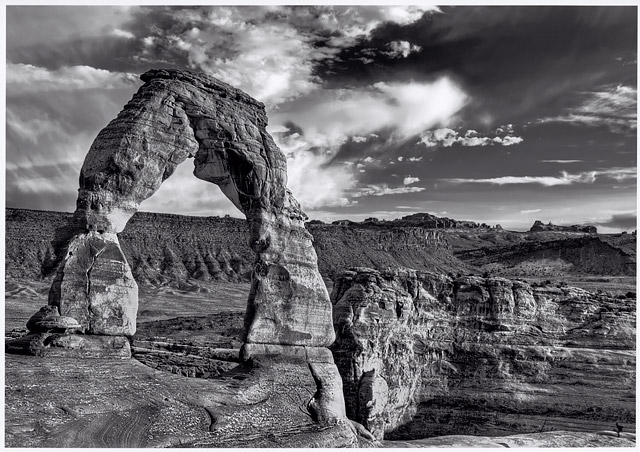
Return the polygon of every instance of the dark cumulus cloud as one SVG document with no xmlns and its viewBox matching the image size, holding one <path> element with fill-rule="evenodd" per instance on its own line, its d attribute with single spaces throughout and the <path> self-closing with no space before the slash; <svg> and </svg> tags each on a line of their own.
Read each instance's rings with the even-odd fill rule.
<svg viewBox="0 0 640 452">
<path fill-rule="evenodd" d="M 73 210 L 78 172 L 91 141 L 140 86 L 139 74 L 153 67 L 183 67 L 202 71 L 240 88 L 266 104 L 270 132 L 288 159 L 288 185 L 312 218 L 328 220 L 339 218 L 396 217 L 421 210 L 527 230 L 538 214 L 554 222 L 605 224 L 636 207 L 637 149 L 637 7 L 466 6 L 214 6 L 204 6 L 8 6 L 7 11 L 7 202 L 8 206 Z M 189 214 L 237 214 L 216 188 L 195 179 L 189 162 L 179 168 L 142 209 Z M 613 231 L 621 222 L 603 226 Z"/>
<path fill-rule="evenodd" d="M 633 213 L 629 213 L 627 214 L 616 214 L 611 217 L 608 221 L 598 223 L 598 226 L 603 226 L 616 229 L 625 230 L 633 230 L 637 229 L 637 214 Z"/>
</svg>

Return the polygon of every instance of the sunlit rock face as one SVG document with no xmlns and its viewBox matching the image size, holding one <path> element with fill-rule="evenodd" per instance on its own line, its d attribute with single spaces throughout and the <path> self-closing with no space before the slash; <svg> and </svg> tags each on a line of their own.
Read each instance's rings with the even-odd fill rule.
<svg viewBox="0 0 640 452">
<path fill-rule="evenodd" d="M 252 344 L 268 344 L 325 347 L 334 341 L 329 297 L 317 268 L 317 258 L 310 235 L 304 227 L 306 216 L 286 186 L 286 159 L 266 131 L 267 121 L 264 106 L 241 91 L 203 74 L 177 70 L 151 70 L 140 77 L 145 83 L 115 119 L 96 137 L 83 164 L 73 230 L 76 234 L 70 241 L 67 255 L 61 266 L 51 292 L 50 303 L 60 307 L 62 315 L 74 316 L 90 332 L 97 334 L 133 334 L 137 301 L 136 286 L 115 234 L 121 232 L 142 201 L 151 196 L 179 165 L 189 158 L 195 158 L 195 177 L 217 184 L 228 198 L 246 215 L 250 228 L 250 246 L 255 253 L 251 293 L 248 305 L 245 328 L 246 353 L 251 355 Z"/>
<path fill-rule="evenodd" d="M 138 288 L 126 259 L 120 247 L 116 234 L 91 231 L 74 237 L 68 247 L 67 255 L 59 269 L 49 294 L 49 305 L 58 307 L 60 314 L 76 319 L 80 324 L 84 333 L 101 335 L 128 336 L 135 334 L 138 303 Z"/>
<path fill-rule="evenodd" d="M 381 272 L 365 268 L 354 268 L 342 273 L 336 281 L 332 297 L 337 338 L 332 350 L 343 380 L 347 415 L 366 426 L 378 438 L 411 439 L 454 434 L 498 435 L 539 431 L 543 428 L 582 430 L 609 429 L 617 422 L 635 423 L 635 299 L 616 299 L 575 288 L 535 287 L 521 281 L 469 276 L 452 279 L 446 276 L 408 270 Z"/>
</svg>

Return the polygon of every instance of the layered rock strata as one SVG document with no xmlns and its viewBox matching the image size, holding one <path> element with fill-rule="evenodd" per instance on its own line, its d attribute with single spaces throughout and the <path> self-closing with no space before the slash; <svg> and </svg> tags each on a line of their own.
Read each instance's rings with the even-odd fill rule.
<svg viewBox="0 0 640 452">
<path fill-rule="evenodd" d="M 464 277 L 453 279 L 446 276 L 408 270 L 381 272 L 364 268 L 355 268 L 343 273 L 336 281 L 332 296 L 337 339 L 332 349 L 343 379 L 347 413 L 380 438 L 406 439 L 453 434 L 499 435 L 542 431 L 546 429 L 593 430 L 612 428 L 615 422 L 635 424 L 635 299 L 616 299 L 575 288 L 533 287 L 523 282 L 496 278 Z"/>
<path fill-rule="evenodd" d="M 242 357 L 248 359 L 254 356 L 283 355 L 308 363 L 308 370 L 318 385 L 307 406 L 315 420 L 321 423 L 346 421 L 339 375 L 327 346 L 334 341 L 329 295 L 318 270 L 311 234 L 304 227 L 306 216 L 287 187 L 286 158 L 266 131 L 267 121 L 264 105 L 238 90 L 204 74 L 178 70 L 151 70 L 141 76 L 144 84 L 122 110 L 98 135 L 87 154 L 80 174 L 77 207 L 70 225 L 60 229 L 56 235 L 58 242 L 67 237 L 66 253 L 50 291 L 49 305 L 57 307 L 61 315 L 75 318 L 86 335 L 126 337 L 135 334 L 138 289 L 117 237 L 142 202 L 156 192 L 162 183 L 188 158 L 194 158 L 196 178 L 217 184 L 228 199 L 246 216 L 249 227 L 249 244 L 254 254 L 252 280 L 244 326 Z M 65 339 L 69 344 L 80 339 Z"/>
</svg>

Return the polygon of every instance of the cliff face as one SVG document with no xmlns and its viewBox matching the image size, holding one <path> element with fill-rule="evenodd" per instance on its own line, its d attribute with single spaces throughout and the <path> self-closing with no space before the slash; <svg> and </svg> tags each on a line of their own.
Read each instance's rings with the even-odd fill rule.
<svg viewBox="0 0 640 452">
<path fill-rule="evenodd" d="M 615 299 L 574 288 L 534 287 L 522 282 L 496 278 L 463 277 L 453 280 L 445 276 L 407 270 L 383 272 L 355 267 L 336 278 L 332 297 L 337 338 L 332 350 L 343 379 L 348 414 L 381 438 L 406 439 L 451 434 L 499 434 L 541 431 L 547 421 L 547 429 L 570 425 L 572 430 L 592 429 L 596 426 L 635 421 L 635 299 Z"/>
<path fill-rule="evenodd" d="M 636 258 L 635 251 L 635 239 L 632 235 L 626 240 L 633 243 L 632 247 L 624 246 L 596 235 L 585 235 L 579 234 L 551 240 L 530 240 L 511 245 L 487 247 L 456 252 L 455 256 L 473 266 L 482 267 L 496 262 L 503 267 L 509 266 L 514 267 L 523 263 L 547 260 L 555 260 L 571 267 L 569 271 L 589 274 L 631 276 L 635 275 Z"/>
<path fill-rule="evenodd" d="M 535 276 L 525 264 L 556 259 L 571 272 L 602 275 L 635 275 L 636 236 L 631 234 L 617 236 L 570 234 L 556 232 L 518 233 L 498 230 L 462 229 L 438 230 L 413 226 L 352 225 L 348 226 L 307 223 L 306 228 L 312 235 L 322 277 L 332 279 L 345 268 L 360 266 L 381 269 L 388 267 L 405 267 L 441 273 L 480 273 L 497 265 L 502 267 L 505 274 L 514 273 L 513 267 L 522 266 L 522 277 Z M 200 280 L 249 281 L 254 256 L 247 243 L 249 231 L 245 221 L 236 218 L 196 217 L 138 212 L 131 219 L 119 237 L 123 250 L 139 286 L 168 284 L 194 288 L 187 283 Z M 54 231 L 71 218 L 71 214 L 6 208 L 6 243 L 5 267 L 8 277 L 27 279 L 51 278 L 55 270 Z"/>
<path fill-rule="evenodd" d="M 540 220 L 536 220 L 530 229 L 530 232 L 555 231 L 575 232 L 590 233 L 597 233 L 597 229 L 595 226 L 585 225 L 577 225 L 563 226 L 555 225 L 550 222 L 547 224 L 542 223 Z"/>
<path fill-rule="evenodd" d="M 444 233 L 420 227 L 394 227 L 390 228 L 307 224 L 308 229 L 314 237 L 314 245 L 317 251 L 320 271 L 326 277 L 333 279 L 336 274 L 346 268 L 353 266 L 365 266 L 383 269 L 387 267 L 409 267 L 445 273 L 450 272 L 469 271 L 469 267 L 453 256 Z"/>
<path fill-rule="evenodd" d="M 119 237 L 122 248 L 132 269 L 135 278 L 140 286 L 166 284 L 187 286 L 187 280 L 249 281 L 253 263 L 253 253 L 248 245 L 249 228 L 245 221 L 236 218 L 196 217 L 138 212 L 131 219 Z M 394 228 L 390 230 L 374 228 L 356 228 L 309 224 L 308 229 L 313 236 L 320 272 L 326 278 L 331 278 L 344 268 L 355 265 L 379 268 L 405 266 L 426 270 L 451 271 L 466 271 L 469 267 L 452 256 L 445 237 L 441 232 L 417 228 Z M 54 212 L 7 209 L 6 244 L 5 260 L 7 276 L 24 279 L 36 279 L 53 276 L 55 269 L 55 253 L 52 244 L 55 229 L 65 224 L 72 214 Z"/>
</svg>

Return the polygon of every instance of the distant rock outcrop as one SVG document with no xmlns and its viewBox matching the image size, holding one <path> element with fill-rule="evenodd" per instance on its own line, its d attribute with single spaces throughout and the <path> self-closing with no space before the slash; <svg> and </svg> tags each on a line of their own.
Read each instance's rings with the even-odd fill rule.
<svg viewBox="0 0 640 452">
<path fill-rule="evenodd" d="M 577 225 L 563 226 L 555 225 L 550 222 L 546 224 L 539 220 L 536 220 L 530 229 L 530 232 L 557 231 L 555 232 L 574 232 L 594 234 L 597 233 L 597 229 L 595 226 L 587 225 Z"/>
<path fill-rule="evenodd" d="M 337 340 L 331 349 L 343 377 L 347 414 L 382 439 L 405 439 L 454 434 L 498 435 L 516 432 L 537 432 L 549 417 L 554 419 L 548 426 L 593 429 L 595 425 L 605 428 L 616 419 L 635 420 L 634 397 L 627 398 L 635 389 L 635 299 L 620 300 L 574 288 L 534 287 L 526 283 L 499 278 L 462 277 L 456 278 L 410 270 L 380 271 L 354 267 L 336 278 L 332 295 Z"/>
</svg>

